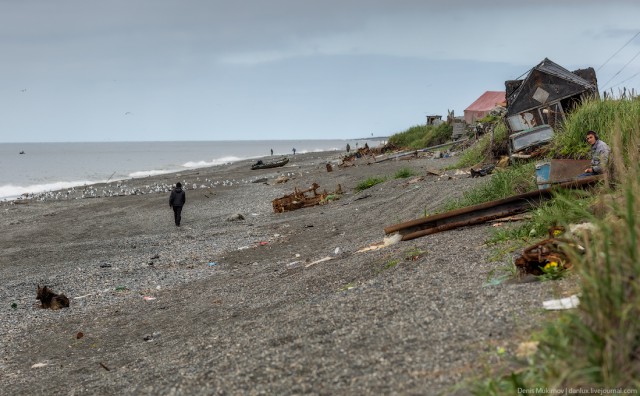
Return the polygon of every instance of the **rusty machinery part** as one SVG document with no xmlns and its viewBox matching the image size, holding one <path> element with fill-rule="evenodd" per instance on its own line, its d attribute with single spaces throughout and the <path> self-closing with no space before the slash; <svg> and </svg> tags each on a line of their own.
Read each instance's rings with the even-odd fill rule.
<svg viewBox="0 0 640 396">
<path fill-rule="evenodd" d="M 316 183 L 315 183 L 308 189 L 304 190 L 300 190 L 296 187 L 293 193 L 284 196 L 273 200 L 272 203 L 273 209 L 275 213 L 283 213 L 281 212 L 296 210 L 302 208 L 323 204 L 327 202 L 327 198 L 330 194 L 325 190 L 319 194 L 318 190 L 320 186 Z M 341 195 L 342 193 L 341 185 L 339 183 L 336 190 L 333 194 L 337 195 Z"/>
<path fill-rule="evenodd" d="M 527 273 L 535 275 L 541 275 L 544 273 L 542 269 L 547 263 L 556 262 L 565 269 L 571 269 L 573 265 L 570 260 L 568 255 L 565 251 L 565 247 L 573 245 L 571 241 L 560 238 L 549 238 L 535 244 L 524 249 L 523 253 L 514 261 L 515 266 Z"/>
<path fill-rule="evenodd" d="M 399 232 L 402 236 L 403 241 L 465 226 L 480 224 L 495 219 L 513 215 L 527 211 L 536 206 L 542 201 L 550 198 L 557 189 L 566 188 L 572 189 L 585 188 L 595 184 L 601 180 L 601 176 L 592 176 L 570 182 L 556 185 L 546 189 L 538 190 L 476 205 L 413 220 L 384 228 L 384 232 L 388 234 Z"/>
</svg>

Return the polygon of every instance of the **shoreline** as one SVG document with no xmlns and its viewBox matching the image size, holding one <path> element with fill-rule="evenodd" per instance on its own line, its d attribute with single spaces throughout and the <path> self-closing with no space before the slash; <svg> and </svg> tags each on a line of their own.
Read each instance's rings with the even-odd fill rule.
<svg viewBox="0 0 640 396">
<path fill-rule="evenodd" d="M 274 155 L 273 157 L 269 155 L 243 158 L 214 165 L 209 165 L 198 167 L 187 168 L 178 170 L 158 171 L 150 171 L 149 175 L 129 177 L 118 179 L 102 181 L 62 181 L 44 184 L 42 185 L 58 184 L 66 186 L 34 192 L 30 191 L 26 191 L 18 195 L 5 196 L 0 198 L 0 202 L 8 202 L 32 199 L 65 199 L 63 192 L 71 190 L 83 190 L 94 187 L 114 187 L 111 185 L 134 184 L 135 181 L 173 175 L 179 177 L 183 175 L 187 176 L 192 173 L 197 175 L 201 171 L 207 172 L 214 168 L 229 166 L 235 164 L 248 162 L 253 163 L 257 160 L 262 159 L 267 159 L 275 157 L 292 157 L 294 155 Z M 341 150 L 331 150 L 297 153 L 300 156 L 316 154 L 322 156 L 341 153 Z M 145 171 L 137 171 L 133 173 L 145 173 Z M 32 186 L 26 187 L 18 187 L 26 189 Z M 19 188 L 9 184 L 8 186 Z M 76 194 L 72 194 L 72 200 Z"/>
<path fill-rule="evenodd" d="M 456 158 L 435 159 L 427 157 L 371 163 L 364 161 L 328 172 L 325 165 L 340 158 L 332 152 L 295 155 L 285 167 L 252 171 L 248 160 L 183 175 L 160 175 L 127 184 L 132 190 L 148 184 L 171 185 L 184 178 L 187 196 L 181 227 L 175 227 L 166 192 L 82 199 L 33 201 L 25 205 L 2 204 L 0 251 L 0 298 L 6 305 L 0 312 L 0 335 L 4 343 L 0 387 L 15 395 L 41 392 L 66 393 L 169 394 L 261 393 L 276 394 L 324 393 L 420 393 L 427 389 L 440 394 L 478 370 L 495 355 L 496 345 L 512 348 L 522 330 L 531 328 L 542 315 L 539 304 L 553 295 L 555 285 L 540 283 L 485 286 L 487 275 L 506 263 L 490 261 L 490 249 L 483 244 L 492 226 L 481 224 L 365 252 L 359 251 L 384 239 L 384 227 L 437 211 L 446 202 L 484 181 L 448 171 L 437 177 L 428 171 L 449 166 Z M 336 202 L 274 214 L 271 201 L 314 183 L 330 192 L 340 185 L 344 193 Z M 71 307 L 56 311 L 39 308 L 34 294 L 38 283 L 70 298 Z M 353 189 L 369 177 L 384 177 L 386 181 L 359 193 Z M 393 175 L 408 167 L 416 173 L 411 179 L 396 179 Z M 276 178 L 285 175 L 289 181 L 277 183 Z M 213 187 L 198 187 L 218 181 Z"/>
</svg>

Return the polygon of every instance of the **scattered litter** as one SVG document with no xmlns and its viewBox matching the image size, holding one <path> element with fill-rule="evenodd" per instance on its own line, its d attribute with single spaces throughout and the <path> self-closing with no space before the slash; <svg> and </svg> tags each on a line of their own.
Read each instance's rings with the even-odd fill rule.
<svg viewBox="0 0 640 396">
<path fill-rule="evenodd" d="M 217 265 L 217 262 L 211 262 L 207 264 L 209 265 L 207 266 L 212 267 Z"/>
<path fill-rule="evenodd" d="M 48 365 L 48 363 L 36 363 L 31 366 L 31 368 L 40 368 L 44 367 Z"/>
<path fill-rule="evenodd" d="M 385 237 L 383 241 L 381 242 L 375 243 L 367 247 L 359 249 L 357 253 L 363 252 L 380 249 L 397 243 L 401 241 L 402 237 L 402 236 L 398 233 Z"/>
<path fill-rule="evenodd" d="M 295 256 L 297 258 L 301 257 L 302 256 L 298 253 L 296 253 Z"/>
<path fill-rule="evenodd" d="M 481 168 L 477 170 L 476 170 L 472 168 L 470 170 L 471 178 L 479 177 L 483 177 L 492 173 L 495 167 L 495 164 L 488 164 L 490 165 L 486 165 Z"/>
<path fill-rule="evenodd" d="M 268 244 L 268 242 L 264 241 L 263 241 L 259 242 L 260 247 L 261 246 L 264 246 Z"/>
<path fill-rule="evenodd" d="M 290 269 L 297 268 L 302 263 L 299 261 L 295 261 L 290 263 L 289 263 L 285 266 Z"/>
<path fill-rule="evenodd" d="M 151 341 L 160 336 L 161 333 L 159 332 L 154 332 L 150 335 L 146 335 L 143 339 L 145 341 Z"/>
<path fill-rule="evenodd" d="M 235 221 L 238 221 L 245 220 L 245 217 L 241 214 L 237 213 L 233 215 L 232 215 L 225 220 L 229 222 Z"/>
<path fill-rule="evenodd" d="M 336 250 L 335 248 L 334 253 L 335 255 L 339 255 L 341 252 L 341 251 L 340 247 L 336 247 Z"/>
<path fill-rule="evenodd" d="M 572 296 L 565 298 L 560 299 L 543 301 L 543 307 L 548 310 L 563 310 L 567 309 L 576 308 L 579 304 L 579 297 L 576 295 L 572 295 Z"/>
<path fill-rule="evenodd" d="M 249 249 L 249 246 L 243 246 L 241 247 L 240 247 L 236 250 L 242 250 Z"/>
<path fill-rule="evenodd" d="M 86 297 L 90 296 L 94 293 L 90 293 L 88 294 L 76 297 L 73 298 L 75 299 L 82 299 Z"/>
<path fill-rule="evenodd" d="M 318 263 L 319 263 L 331 260 L 333 258 L 329 256 L 323 258 L 310 263 L 305 266 L 305 268 L 307 268 Z"/>
<path fill-rule="evenodd" d="M 562 265 L 563 269 L 569 269 L 573 266 L 568 255 L 563 251 L 563 246 L 572 244 L 572 242 L 564 239 L 552 237 L 524 249 L 522 254 L 514 260 L 514 265 L 527 273 L 539 276 L 544 274 L 543 268 L 550 263 L 558 263 Z M 549 235 L 559 235 L 560 229 L 556 227 L 549 230 Z"/>
<path fill-rule="evenodd" d="M 142 298 L 146 301 L 149 301 L 156 300 L 156 298 L 151 296 L 145 296 Z"/>
</svg>

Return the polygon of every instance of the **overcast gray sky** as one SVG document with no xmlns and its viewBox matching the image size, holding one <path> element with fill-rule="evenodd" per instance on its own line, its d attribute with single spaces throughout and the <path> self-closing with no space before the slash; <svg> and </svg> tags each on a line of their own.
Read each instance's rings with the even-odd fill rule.
<svg viewBox="0 0 640 396">
<path fill-rule="evenodd" d="M 73 141 L 290 139 L 334 139 L 389 135 L 424 122 L 427 114 L 445 115 L 450 108 L 458 115 L 486 90 L 504 90 L 504 81 L 517 78 L 546 57 L 569 69 L 595 67 L 601 89 L 640 88 L 640 0 L 487 0 L 387 0 L 267 0 L 233 1 L 203 0 L 0 0 L 0 142 Z"/>
</svg>

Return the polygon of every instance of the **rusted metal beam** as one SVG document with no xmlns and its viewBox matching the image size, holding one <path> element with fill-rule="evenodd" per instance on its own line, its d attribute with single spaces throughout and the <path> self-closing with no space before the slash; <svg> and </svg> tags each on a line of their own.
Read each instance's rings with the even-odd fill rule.
<svg viewBox="0 0 640 396">
<path fill-rule="evenodd" d="M 524 212 L 536 206 L 542 201 L 551 198 L 554 191 L 562 188 L 569 189 L 585 188 L 601 180 L 602 176 L 592 176 L 556 185 L 546 189 L 534 191 L 480 204 L 454 210 L 432 216 L 417 219 L 390 226 L 383 229 L 387 235 L 398 231 L 404 241 L 460 227 L 483 223 L 494 219 Z"/>
</svg>

